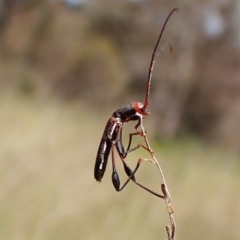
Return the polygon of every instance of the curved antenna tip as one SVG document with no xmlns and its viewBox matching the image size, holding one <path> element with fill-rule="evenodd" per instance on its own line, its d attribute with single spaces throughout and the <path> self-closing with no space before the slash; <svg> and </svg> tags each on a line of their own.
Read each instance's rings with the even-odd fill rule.
<svg viewBox="0 0 240 240">
<path fill-rule="evenodd" d="M 176 7 L 171 11 L 179 11 L 179 9 L 180 8 Z"/>
<path fill-rule="evenodd" d="M 155 60 L 154 60 L 156 53 L 157 48 L 160 41 L 163 33 L 168 21 L 173 13 L 176 11 L 180 10 L 176 7 L 175 9 L 174 7 L 168 15 L 166 19 L 160 32 L 160 34 L 157 41 L 156 45 L 155 45 L 150 64 L 148 77 L 147 86 L 146 95 L 144 105 L 145 110 L 146 108 L 149 104 L 149 100 L 150 90 L 152 74 L 154 64 Z M 172 51 L 172 47 L 169 43 L 170 54 Z"/>
</svg>

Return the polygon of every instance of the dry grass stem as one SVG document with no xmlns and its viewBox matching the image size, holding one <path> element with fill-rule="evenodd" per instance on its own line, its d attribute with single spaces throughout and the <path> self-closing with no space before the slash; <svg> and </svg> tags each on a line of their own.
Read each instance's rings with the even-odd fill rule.
<svg viewBox="0 0 240 240">
<path fill-rule="evenodd" d="M 141 127 L 144 134 L 143 135 L 146 145 L 149 150 L 148 150 L 152 157 L 153 161 L 157 167 L 163 181 L 163 184 L 161 184 L 161 190 L 164 196 L 165 201 L 169 216 L 170 221 L 170 225 L 166 226 L 167 236 L 168 234 L 168 240 L 173 240 L 175 239 L 176 231 L 176 225 L 175 220 L 173 214 L 173 209 L 171 205 L 171 198 L 167 185 L 162 169 L 154 154 L 153 150 L 152 150 L 146 134 L 146 133 L 142 125 L 142 127 Z"/>
</svg>

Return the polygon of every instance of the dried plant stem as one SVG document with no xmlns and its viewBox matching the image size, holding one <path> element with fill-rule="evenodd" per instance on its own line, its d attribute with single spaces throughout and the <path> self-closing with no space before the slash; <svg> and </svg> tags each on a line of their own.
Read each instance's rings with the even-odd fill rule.
<svg viewBox="0 0 240 240">
<path fill-rule="evenodd" d="M 175 220 L 173 214 L 173 209 L 171 205 L 171 199 L 170 195 L 166 182 L 163 172 L 160 165 L 155 156 L 153 151 L 150 146 L 150 144 L 146 135 L 147 134 L 144 134 L 143 137 L 145 141 L 147 147 L 150 153 L 154 163 L 155 163 L 157 167 L 163 181 L 163 184 L 161 184 L 161 189 L 163 193 L 167 208 L 170 220 L 170 225 L 166 226 L 167 236 L 168 234 L 168 240 L 173 240 L 175 239 L 176 231 L 176 225 Z M 142 125 L 142 127 L 141 127 L 144 133 L 146 133 L 145 132 Z"/>
</svg>

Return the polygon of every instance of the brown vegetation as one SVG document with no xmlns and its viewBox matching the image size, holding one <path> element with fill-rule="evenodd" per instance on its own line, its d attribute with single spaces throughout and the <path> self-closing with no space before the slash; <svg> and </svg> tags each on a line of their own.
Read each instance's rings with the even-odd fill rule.
<svg viewBox="0 0 240 240">
<path fill-rule="evenodd" d="M 145 86 L 148 66 L 152 48 L 162 22 L 171 6 L 155 1 L 140 1 L 135 3 L 130 1 L 116 2 L 116 7 L 111 7 L 111 3 L 107 0 L 100 2 L 89 1 L 78 9 L 71 8 L 56 1 L 3 1 L 1 15 L 1 70 L 2 76 L 0 84 L 5 87 L 14 88 L 40 95 L 54 95 L 66 99 L 76 99 L 98 107 L 103 107 L 111 103 L 114 107 L 129 101 L 141 99 Z M 180 9 L 179 15 L 169 25 L 162 41 L 162 46 L 169 42 L 173 48 L 173 54 L 169 54 L 166 48 L 161 51 L 154 70 L 151 100 L 151 108 L 159 117 L 155 119 L 157 131 L 155 136 L 163 138 L 175 137 L 180 134 L 194 133 L 206 138 L 219 141 L 230 146 L 238 146 L 240 142 L 240 133 L 238 129 L 240 114 L 237 114 L 240 100 L 240 92 L 239 67 L 240 61 L 238 28 L 239 30 L 238 12 L 235 1 L 222 2 L 216 3 L 202 1 L 197 3 L 183 2 L 175 3 Z M 210 30 L 206 27 L 214 25 Z"/>
<path fill-rule="evenodd" d="M 131 183 L 120 193 L 116 192 L 111 182 L 111 166 L 109 162 L 105 176 L 101 183 L 96 182 L 93 175 L 94 163 L 98 146 L 108 112 L 103 110 L 101 116 L 95 111 L 86 110 L 85 106 L 80 107 L 76 104 L 65 104 L 54 101 L 41 102 L 27 98 L 14 97 L 7 94 L 0 94 L 0 165 L 0 240 L 10 239 L 61 240 L 69 239 L 74 240 L 84 239 L 95 240 L 167 239 L 164 227 L 168 222 L 168 217 L 164 202 Z M 240 204 L 239 155 L 230 152 L 225 149 L 219 150 L 194 139 L 185 139 L 180 142 L 173 141 L 157 142 L 150 138 L 151 145 L 163 168 L 170 192 L 177 226 L 176 240 L 201 240 L 205 239 L 218 240 L 239 240 Z M 154 165 L 150 163 L 143 162 L 136 176 L 139 182 L 156 191 L 160 191 L 159 186 L 161 179 Z M 145 150 L 138 150 L 128 155 L 126 161 L 133 170 L 139 157 L 149 157 Z M 120 161 L 117 157 L 117 168 L 122 182 L 127 179 Z M 133 145 L 139 143 L 141 139 L 136 137 Z M 124 132 L 127 138 L 128 131 L 126 128 Z M 150 116 L 146 123 L 151 122 Z"/>
<path fill-rule="evenodd" d="M 146 130 L 155 153 L 162 165 L 171 193 L 177 225 L 177 239 L 219 239 L 239 239 L 240 205 L 239 184 L 239 155 L 224 148 L 220 150 L 206 144 L 205 139 L 238 149 L 240 142 L 240 102 L 239 1 L 188 1 L 126 0 L 118 1 L 108 0 L 98 1 L 90 0 L 80 7 L 70 7 L 57 0 L 2 0 L 0 4 L 0 157 L 1 164 L 0 171 L 0 239 L 52 239 L 116 239 L 151 239 L 166 238 L 166 233 L 162 228 L 168 220 L 164 205 L 159 205 L 159 200 L 130 183 L 121 194 L 115 192 L 110 180 L 110 165 L 101 184 L 96 183 L 93 177 L 93 168 L 97 149 L 105 123 L 112 111 L 128 102 L 144 100 L 146 82 L 151 53 L 162 24 L 172 7 L 179 7 L 180 11 L 170 21 L 164 34 L 153 74 L 150 102 L 151 115 L 145 122 Z M 138 181 L 159 192 L 158 175 L 152 164 L 144 163 L 137 175 Z M 132 169 L 139 157 L 145 157 L 146 151 L 139 150 L 129 154 L 127 160 Z M 124 142 L 133 127 L 129 122 L 124 129 Z M 173 53 L 169 54 L 167 43 L 173 47 Z M 138 144 L 142 139 L 136 138 L 134 144 Z M 119 162 L 118 168 L 120 175 L 122 167 Z M 127 179 L 123 172 L 120 179 Z"/>
</svg>

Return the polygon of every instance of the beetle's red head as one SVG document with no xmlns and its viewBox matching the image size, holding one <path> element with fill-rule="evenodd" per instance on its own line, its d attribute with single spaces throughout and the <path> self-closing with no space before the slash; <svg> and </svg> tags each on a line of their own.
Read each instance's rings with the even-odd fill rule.
<svg viewBox="0 0 240 240">
<path fill-rule="evenodd" d="M 144 119 L 146 117 L 150 114 L 150 113 L 144 105 L 145 104 L 143 104 L 139 102 L 135 102 L 134 101 L 133 106 L 136 112 L 142 115 Z"/>
</svg>

